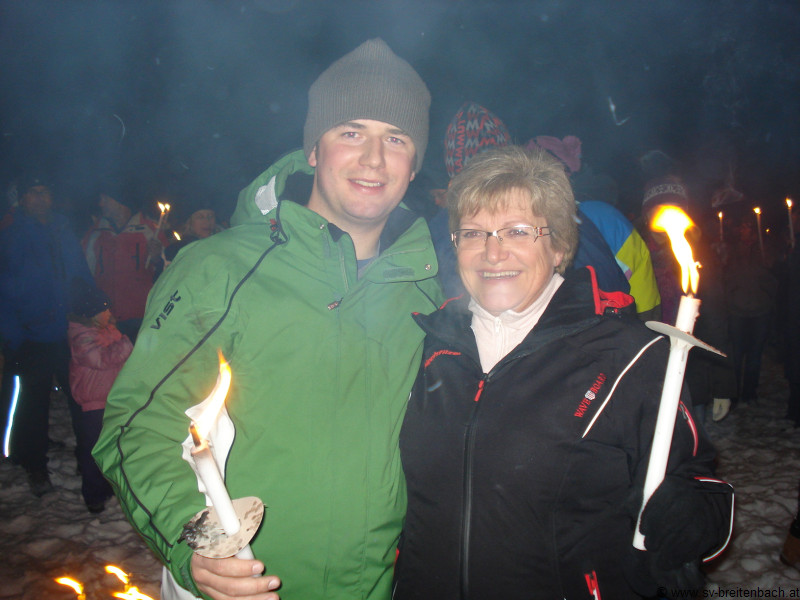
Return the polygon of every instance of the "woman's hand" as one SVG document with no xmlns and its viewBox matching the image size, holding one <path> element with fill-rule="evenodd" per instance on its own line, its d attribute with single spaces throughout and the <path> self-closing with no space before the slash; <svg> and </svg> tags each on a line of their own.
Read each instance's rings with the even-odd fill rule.
<svg viewBox="0 0 800 600">
<path fill-rule="evenodd" d="M 281 583 L 277 576 L 267 575 L 260 577 L 253 577 L 264 572 L 264 565 L 260 561 L 239 559 L 234 557 L 222 559 L 215 559 L 203 557 L 196 553 L 192 555 L 191 568 L 195 582 L 201 591 L 216 600 L 279 600 L 279 594 L 273 591 L 280 587 Z"/>
</svg>

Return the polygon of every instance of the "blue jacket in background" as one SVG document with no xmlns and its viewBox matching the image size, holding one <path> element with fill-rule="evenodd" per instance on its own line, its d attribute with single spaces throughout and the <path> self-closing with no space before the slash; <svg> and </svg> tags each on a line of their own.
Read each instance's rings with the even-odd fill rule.
<svg viewBox="0 0 800 600">
<path fill-rule="evenodd" d="M 48 342 L 66 339 L 70 283 L 75 278 L 81 278 L 93 285 L 93 281 L 79 243 L 69 225 L 67 218 L 57 213 L 52 213 L 50 221 L 45 224 L 17 210 L 11 224 L 0 232 L 0 334 L 4 347 L 14 351 L 25 341 Z"/>
</svg>

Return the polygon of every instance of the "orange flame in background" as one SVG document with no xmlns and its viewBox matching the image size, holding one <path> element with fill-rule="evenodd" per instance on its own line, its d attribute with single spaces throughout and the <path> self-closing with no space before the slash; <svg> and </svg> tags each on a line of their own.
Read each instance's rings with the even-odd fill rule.
<svg viewBox="0 0 800 600">
<path fill-rule="evenodd" d="M 114 574 L 125 586 L 124 592 L 114 592 L 111 596 L 125 600 L 154 600 L 153 598 L 139 592 L 138 588 L 134 586 L 129 586 L 129 575 L 119 568 L 113 565 L 106 565 L 105 569 L 106 572 Z"/>
<path fill-rule="evenodd" d="M 111 595 L 115 598 L 119 598 L 123 600 L 155 600 L 148 595 L 140 593 L 137 587 L 133 586 L 131 587 L 127 587 L 125 592 L 115 592 Z"/>
<path fill-rule="evenodd" d="M 137 587 L 129 585 L 129 575 L 120 568 L 113 565 L 106 565 L 105 570 L 110 573 L 114 574 L 125 586 L 124 592 L 113 592 L 111 597 L 127 600 L 156 600 L 153 598 L 140 592 Z M 83 592 L 83 584 L 68 577 L 62 577 L 55 580 L 57 583 L 71 587 L 75 590 L 80 600 L 87 598 Z"/>
<path fill-rule="evenodd" d="M 652 222 L 651 227 L 654 231 L 661 231 L 666 233 L 669 238 L 675 257 L 681 268 L 681 285 L 684 292 L 690 294 L 697 291 L 699 280 L 698 264 L 693 257 L 692 249 L 685 237 L 686 230 L 695 225 L 685 212 L 676 206 L 665 205 L 659 208 Z"/>
<path fill-rule="evenodd" d="M 83 587 L 81 583 L 74 580 L 68 577 L 61 577 L 54 580 L 58 583 L 70 587 L 75 591 L 79 598 L 86 598 L 83 594 Z"/>
<path fill-rule="evenodd" d="M 114 574 L 121 582 L 125 584 L 129 583 L 129 578 L 128 574 L 124 572 L 121 568 L 117 567 L 114 565 L 105 565 L 105 571 L 109 573 Z"/>
<path fill-rule="evenodd" d="M 198 418 L 194 424 L 198 436 L 203 439 L 207 439 L 210 432 L 223 406 L 230 387 L 232 377 L 230 367 L 223 355 L 221 351 L 218 351 L 219 361 L 219 374 L 215 385 L 209 397 L 211 401 L 209 405 Z"/>
<path fill-rule="evenodd" d="M 177 241 L 181 241 L 181 237 L 179 233 L 177 231 L 173 231 L 173 235 Z"/>
</svg>

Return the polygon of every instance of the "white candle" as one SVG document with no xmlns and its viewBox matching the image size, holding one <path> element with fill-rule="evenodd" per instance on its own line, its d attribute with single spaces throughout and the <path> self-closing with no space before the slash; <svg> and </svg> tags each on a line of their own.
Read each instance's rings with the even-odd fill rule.
<svg viewBox="0 0 800 600">
<path fill-rule="evenodd" d="M 211 504 L 216 510 L 222 528 L 228 536 L 234 535 L 239 531 L 241 524 L 233 506 L 232 502 L 216 462 L 207 441 L 198 434 L 197 429 L 194 424 L 189 428 L 194 444 L 191 453 L 196 465 L 198 474 L 206 489 L 206 493 L 211 500 Z M 253 559 L 254 556 L 249 544 L 237 553 L 236 557 L 244 559 Z"/>
<path fill-rule="evenodd" d="M 166 217 L 170 211 L 171 207 L 169 204 L 158 202 L 158 205 L 161 211 L 158 223 L 157 224 L 157 234 L 161 231 Z"/>
<path fill-rule="evenodd" d="M 757 224 L 758 236 L 760 252 L 763 260 L 764 258 L 764 249 L 762 233 L 761 222 L 761 211 L 760 207 L 756 207 L 753 209 L 756 216 Z"/>
<path fill-rule="evenodd" d="M 639 512 L 633 542 L 634 547 L 640 550 L 646 550 L 645 539 L 640 530 L 641 516 L 647 502 L 664 479 L 667 467 L 688 354 L 692 346 L 703 344 L 691 336 L 698 315 L 701 302 L 689 292 L 698 290 L 699 278 L 698 265 L 694 260 L 691 247 L 685 237 L 686 230 L 694 224 L 680 208 L 667 206 L 660 209 L 652 223 L 653 229 L 666 232 L 669 237 L 672 249 L 681 268 L 681 285 L 686 295 L 681 297 L 675 327 L 661 323 L 647 322 L 649 328 L 669 336 L 670 348 L 643 491 L 642 503 Z"/>
<path fill-rule="evenodd" d="M 157 240 L 160 233 L 162 229 L 166 216 L 169 212 L 171 208 L 170 204 L 158 202 L 158 205 L 161 211 L 154 238 Z M 148 268 L 151 261 L 151 256 L 149 252 L 145 264 L 145 268 Z"/>
<path fill-rule="evenodd" d="M 723 217 L 723 213 L 721 210 L 719 213 L 718 211 L 719 225 L 719 241 L 722 242 L 724 241 Z"/>
<path fill-rule="evenodd" d="M 791 199 L 787 197 L 785 201 L 786 203 L 788 214 L 789 235 L 790 241 L 790 245 L 793 249 L 795 245 L 794 234 L 792 216 L 792 209 L 793 203 Z"/>
<path fill-rule="evenodd" d="M 669 456 L 688 354 L 694 344 L 676 336 L 670 336 L 670 349 L 660 403 L 643 491 L 643 500 L 639 513 L 633 545 L 640 550 L 645 550 L 645 540 L 639 529 L 642 513 L 647 502 L 664 479 Z M 690 295 L 681 296 L 675 329 L 691 335 L 699 313 L 700 300 Z"/>
</svg>

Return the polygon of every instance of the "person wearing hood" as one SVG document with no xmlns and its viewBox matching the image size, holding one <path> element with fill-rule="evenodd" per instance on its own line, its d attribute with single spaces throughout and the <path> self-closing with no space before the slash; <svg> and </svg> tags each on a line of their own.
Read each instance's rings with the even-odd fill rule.
<svg viewBox="0 0 800 600">
<path fill-rule="evenodd" d="M 186 199 L 173 206 L 170 215 L 170 223 L 175 228 L 173 232 L 175 240 L 165 247 L 163 253 L 164 267 L 168 266 L 173 261 L 179 250 L 192 243 L 220 232 L 223 228 L 218 225 L 216 212 L 208 199 L 201 196 Z"/>
<path fill-rule="evenodd" d="M 69 291 L 72 280 L 93 281 L 77 239 L 65 216 L 53 210 L 53 194 L 50 184 L 39 174 L 22 177 L 18 185 L 19 205 L 10 224 L 0 232 L 0 336 L 5 360 L 1 403 L 2 407 L 4 454 L 26 470 L 31 491 L 38 497 L 53 490 L 47 468 L 49 410 L 54 378 L 65 392 L 76 432 L 80 410 L 68 391 L 69 350 L 67 342 L 67 315 L 70 309 Z"/>
<path fill-rule="evenodd" d="M 82 242 L 88 264 L 97 284 L 110 298 L 113 313 L 119 329 L 134 342 L 144 314 L 146 300 L 160 266 L 162 247 L 167 243 L 163 231 L 158 231 L 157 224 L 142 212 L 127 190 L 122 190 L 112 181 L 102 181 L 97 194 L 101 217 L 95 226 L 88 231 Z"/>
<path fill-rule="evenodd" d="M 419 75 L 380 39 L 370 39 L 334 63 L 311 85 L 302 149 L 286 155 L 240 192 L 231 228 L 184 248 L 153 287 L 137 344 L 108 397 L 102 433 L 93 453 L 134 525 L 167 567 L 161 598 L 248 598 L 252 600 L 295 599 L 384 599 L 390 596 L 393 563 L 407 501 L 397 439 L 407 400 L 421 360 L 423 336 L 410 315 L 433 312 L 443 300 L 434 250 L 425 221 L 400 205 L 407 188 L 422 164 L 428 137 L 429 91 Z M 232 384 L 226 400 L 228 435 L 220 432 L 212 442 L 231 497 L 257 496 L 267 507 L 262 524 L 250 544 L 257 560 L 203 558 L 182 537 L 184 526 L 207 505 L 190 464 L 180 456 L 190 422 L 185 412 L 210 394 L 216 379 L 220 351 L 232 369 Z M 265 567 L 277 576 L 252 578 Z"/>
</svg>

